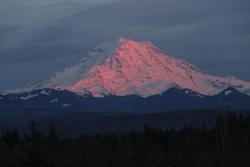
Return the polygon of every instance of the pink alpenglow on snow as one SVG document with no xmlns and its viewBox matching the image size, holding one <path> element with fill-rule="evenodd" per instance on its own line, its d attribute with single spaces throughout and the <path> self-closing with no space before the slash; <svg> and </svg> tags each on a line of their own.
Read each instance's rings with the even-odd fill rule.
<svg viewBox="0 0 250 167">
<path fill-rule="evenodd" d="M 204 73 L 192 65 L 182 60 L 172 57 L 158 48 L 150 42 L 138 42 L 131 40 L 121 38 L 118 40 L 110 43 L 106 43 L 99 46 L 90 51 L 87 55 L 82 58 L 81 62 L 72 67 L 67 68 L 62 72 L 56 73 L 54 76 L 47 80 L 27 88 L 25 90 L 31 90 L 36 89 L 47 88 L 66 89 L 81 94 L 91 93 L 93 95 L 97 97 L 101 97 L 105 95 L 117 95 L 121 96 L 134 94 L 146 97 L 151 95 L 160 94 L 172 87 L 183 88 L 187 88 L 205 95 L 214 95 L 224 90 L 229 87 L 233 87 L 247 94 L 250 94 L 250 83 L 239 80 L 233 77 L 218 77 Z"/>
</svg>

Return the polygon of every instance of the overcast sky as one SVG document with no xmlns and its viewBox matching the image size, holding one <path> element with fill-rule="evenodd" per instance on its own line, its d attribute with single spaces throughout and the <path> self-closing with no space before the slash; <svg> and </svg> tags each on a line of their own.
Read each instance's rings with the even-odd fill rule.
<svg viewBox="0 0 250 167">
<path fill-rule="evenodd" d="M 157 46 L 174 56 L 185 60 L 195 65 L 202 70 L 206 72 L 223 76 L 226 75 L 234 75 L 241 79 L 250 81 L 250 0 L 128 0 L 13 0 L 0 0 L 0 91 L 17 87 L 40 80 L 46 79 L 51 74 L 73 64 L 77 63 L 84 54 L 90 49 L 102 43 L 114 40 L 121 36 L 136 40 L 146 40 L 154 42 Z"/>
</svg>

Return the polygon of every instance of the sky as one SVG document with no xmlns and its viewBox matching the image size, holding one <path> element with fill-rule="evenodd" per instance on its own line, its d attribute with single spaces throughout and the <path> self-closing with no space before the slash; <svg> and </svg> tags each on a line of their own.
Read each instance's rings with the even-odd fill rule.
<svg viewBox="0 0 250 167">
<path fill-rule="evenodd" d="M 250 81 L 250 0 L 244 0 L 128 0 L 13 0 L 0 0 L 0 91 L 20 87 L 30 83 L 45 79 L 56 71 L 60 71 L 66 67 L 76 64 L 89 50 L 104 42 L 112 41 L 120 37 L 120 36 L 139 41 L 151 41 L 163 50 L 175 57 L 183 59 L 196 66 L 205 72 L 221 76 L 233 75 L 244 80 Z"/>
</svg>

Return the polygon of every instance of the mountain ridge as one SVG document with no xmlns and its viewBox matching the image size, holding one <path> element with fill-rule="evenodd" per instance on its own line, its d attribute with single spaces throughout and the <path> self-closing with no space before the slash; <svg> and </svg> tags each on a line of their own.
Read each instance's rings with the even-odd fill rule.
<svg viewBox="0 0 250 167">
<path fill-rule="evenodd" d="M 250 96 L 244 94 L 233 88 L 229 88 L 216 95 L 210 96 L 201 94 L 192 90 L 188 89 L 171 88 L 160 94 L 147 97 L 143 97 L 136 95 L 117 96 L 115 95 L 106 95 L 103 97 L 95 97 L 91 95 L 87 95 L 83 96 L 73 92 L 66 90 L 45 89 L 35 90 L 31 92 L 18 94 L 9 94 L 0 96 L 0 111 L 69 111 L 74 112 L 78 111 L 83 112 L 94 112 L 105 111 L 112 112 L 116 111 L 135 112 L 159 112 L 195 109 L 219 109 L 246 110 L 250 109 Z"/>
</svg>

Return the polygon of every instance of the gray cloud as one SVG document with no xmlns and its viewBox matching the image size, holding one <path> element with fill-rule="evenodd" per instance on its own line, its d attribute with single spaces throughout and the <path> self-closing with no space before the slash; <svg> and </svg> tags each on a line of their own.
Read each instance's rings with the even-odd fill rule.
<svg viewBox="0 0 250 167">
<path fill-rule="evenodd" d="M 87 8 L 81 4 L 79 0 L 69 1 L 55 0 L 46 5 L 40 5 L 40 9 L 51 11 L 55 9 L 60 12 L 60 16 L 53 15 L 52 19 L 42 17 L 42 23 L 32 26 L 28 25 L 29 21 L 26 20 L 22 25 L 18 20 L 22 29 L 11 27 L 3 29 L 0 28 L 0 35 L 8 31 L 10 35 L 5 35 L 0 41 L 5 47 L 0 47 L 0 67 L 4 68 L 0 73 L 0 79 L 4 81 L 0 90 L 10 87 L 20 86 L 19 82 L 16 84 L 10 84 L 13 82 L 22 80 L 22 84 L 34 81 L 40 78 L 36 73 L 41 75 L 41 79 L 52 73 L 76 62 L 90 49 L 103 42 L 114 40 L 120 36 L 123 36 L 137 40 L 151 40 L 164 50 L 175 56 L 186 60 L 194 64 L 205 71 L 221 75 L 235 75 L 243 79 L 250 80 L 248 68 L 250 63 L 250 50 L 249 46 L 250 42 L 250 0 L 212 0 L 208 1 L 202 0 L 174 0 L 114 0 L 107 3 L 101 3 L 97 0 L 94 5 L 90 3 Z M 16 72 L 12 70 L 17 64 L 20 67 L 19 72 L 20 79 L 15 79 Z M 43 69 L 43 65 L 47 64 L 54 67 Z M 6 77 L 7 73 L 14 78 Z M 31 23 L 37 23 L 33 19 Z M 62 11 L 67 8 L 67 12 Z M 12 37 L 15 33 L 16 38 Z"/>
</svg>

